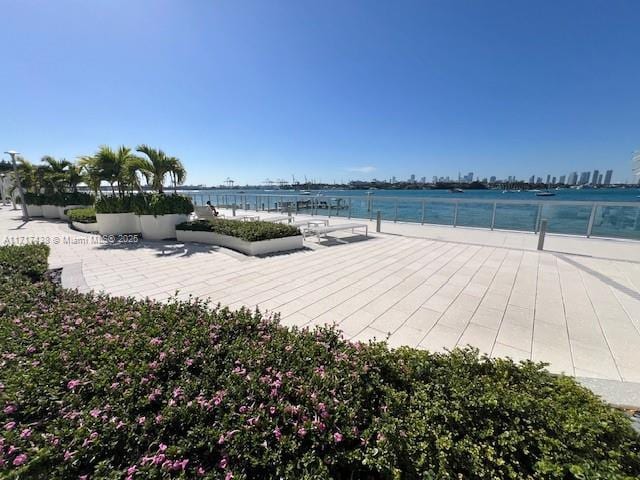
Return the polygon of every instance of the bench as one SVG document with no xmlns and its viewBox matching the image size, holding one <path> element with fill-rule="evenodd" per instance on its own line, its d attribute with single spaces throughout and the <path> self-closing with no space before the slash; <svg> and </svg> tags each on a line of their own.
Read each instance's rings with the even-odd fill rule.
<svg viewBox="0 0 640 480">
<path fill-rule="evenodd" d="M 368 225 L 365 224 L 349 223 L 346 224 L 335 225 L 327 226 L 309 226 L 303 234 L 303 235 L 307 236 L 311 236 L 315 235 L 319 243 L 321 235 L 326 238 L 326 234 L 337 231 L 346 230 L 351 230 L 354 234 L 356 229 L 365 228 L 365 236 L 368 237 Z"/>
<path fill-rule="evenodd" d="M 220 214 L 216 217 L 208 206 L 203 207 L 201 206 L 195 206 L 194 209 L 195 216 L 199 219 L 208 219 L 221 218 L 225 218 L 225 214 Z"/>
<path fill-rule="evenodd" d="M 286 216 L 277 216 L 275 217 L 265 218 L 262 220 L 266 222 L 277 223 L 283 222 L 290 223 L 294 220 L 294 217 Z"/>
</svg>

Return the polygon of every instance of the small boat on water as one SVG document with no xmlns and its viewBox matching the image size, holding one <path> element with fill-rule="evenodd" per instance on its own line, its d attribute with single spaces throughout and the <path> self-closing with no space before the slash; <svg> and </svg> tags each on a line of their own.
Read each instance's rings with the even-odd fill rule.
<svg viewBox="0 0 640 480">
<path fill-rule="evenodd" d="M 530 190 L 529 191 L 529 192 L 533 193 L 537 193 L 542 191 L 538 189 L 532 189 Z"/>
<path fill-rule="evenodd" d="M 522 191 L 520 190 L 515 190 L 512 189 L 508 190 L 503 190 L 502 194 L 511 193 L 518 193 Z"/>
<path fill-rule="evenodd" d="M 548 197 L 546 196 L 555 196 L 556 194 L 552 192 L 546 191 L 540 191 L 542 192 L 538 192 L 537 191 L 536 196 Z"/>
<path fill-rule="evenodd" d="M 465 193 L 463 192 L 465 191 L 460 188 L 452 188 L 448 191 L 451 193 Z"/>
<path fill-rule="evenodd" d="M 311 195 L 311 192 L 307 191 L 300 191 L 299 194 L 302 195 Z"/>
</svg>

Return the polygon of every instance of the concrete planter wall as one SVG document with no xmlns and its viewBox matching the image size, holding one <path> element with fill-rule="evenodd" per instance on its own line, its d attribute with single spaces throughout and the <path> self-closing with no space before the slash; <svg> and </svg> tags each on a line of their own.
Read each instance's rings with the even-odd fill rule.
<svg viewBox="0 0 640 480">
<path fill-rule="evenodd" d="M 61 220 L 69 221 L 69 217 L 65 214 L 65 210 L 77 208 L 88 208 L 91 206 L 85 205 L 68 205 L 64 206 L 58 206 L 58 215 Z"/>
<path fill-rule="evenodd" d="M 59 219 L 59 213 L 58 206 L 54 205 L 42 205 L 42 209 L 43 215 L 45 218 L 54 219 Z"/>
<path fill-rule="evenodd" d="M 133 213 L 113 213 L 105 214 L 98 213 L 96 215 L 99 233 L 105 235 L 130 234 L 141 233 L 139 217 Z"/>
<path fill-rule="evenodd" d="M 43 215 L 43 210 L 41 205 L 32 205 L 26 204 L 28 215 L 31 217 L 42 217 Z"/>
<path fill-rule="evenodd" d="M 98 229 L 98 224 L 97 222 L 91 223 L 84 223 L 72 221 L 72 225 L 74 229 L 87 233 L 89 233 L 98 232 L 99 228 Z"/>
<path fill-rule="evenodd" d="M 211 232 L 176 230 L 177 240 L 183 242 L 196 242 L 216 245 L 232 249 L 253 256 L 300 249 L 303 248 L 303 239 L 302 235 L 259 241 L 253 242 L 249 242 L 236 237 L 229 236 Z"/>
<path fill-rule="evenodd" d="M 144 239 L 153 240 L 176 239 L 176 230 L 175 225 L 188 221 L 188 215 L 182 214 L 167 214 L 158 216 L 150 215 L 140 215 L 139 217 L 141 233 Z"/>
</svg>

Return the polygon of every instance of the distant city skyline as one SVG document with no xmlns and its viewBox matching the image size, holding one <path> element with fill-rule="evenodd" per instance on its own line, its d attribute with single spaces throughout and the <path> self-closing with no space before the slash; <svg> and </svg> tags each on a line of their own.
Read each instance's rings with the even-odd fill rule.
<svg viewBox="0 0 640 480">
<path fill-rule="evenodd" d="M 265 179 L 315 179 L 330 183 L 355 179 L 456 177 L 474 171 L 474 178 L 545 177 L 614 169 L 613 182 L 632 180 L 630 151 L 640 149 L 640 75 L 638 22 L 640 1 L 630 0 L 603 3 L 596 0 L 509 2 L 503 0 L 432 2 L 401 0 L 397 2 L 279 0 L 159 2 L 155 0 L 78 2 L 74 0 L 40 1 L 3 2 L 4 24 L 0 34 L 5 72 L 0 78 L 0 90 L 4 93 L 0 121 L 2 151 L 16 149 L 36 164 L 43 155 L 72 159 L 95 152 L 103 144 L 111 146 L 149 144 L 181 159 L 187 170 L 187 183 L 220 185 L 229 177 L 239 184 L 258 184 Z M 142 29 L 140 19 L 149 18 Z"/>
</svg>

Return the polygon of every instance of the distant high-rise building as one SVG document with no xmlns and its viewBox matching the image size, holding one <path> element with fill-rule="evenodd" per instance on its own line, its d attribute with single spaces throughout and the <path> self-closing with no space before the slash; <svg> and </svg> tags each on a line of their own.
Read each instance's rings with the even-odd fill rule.
<svg viewBox="0 0 640 480">
<path fill-rule="evenodd" d="M 576 185 L 577 181 L 577 172 L 573 171 L 575 172 L 570 173 L 568 177 L 567 184 L 568 185 L 573 186 L 571 185 Z"/>
<path fill-rule="evenodd" d="M 613 171 L 611 170 L 607 170 L 604 177 L 604 181 L 603 184 L 607 186 L 611 184 L 611 182 Z"/>
<path fill-rule="evenodd" d="M 415 174 L 411 174 L 409 180 L 410 183 L 415 183 Z"/>
<path fill-rule="evenodd" d="M 535 182 L 535 176 L 533 175 L 531 175 L 529 179 L 529 182 L 527 183 L 532 184 Z"/>
<path fill-rule="evenodd" d="M 601 172 L 598 177 L 598 181 L 597 183 L 598 185 L 602 185 L 603 179 L 603 175 Z"/>
<path fill-rule="evenodd" d="M 558 183 L 561 184 L 565 184 L 566 175 L 565 177 L 565 175 L 561 175 L 559 178 L 559 179 Z"/>
<path fill-rule="evenodd" d="M 490 183 L 495 183 L 496 181 L 496 176 L 491 176 L 489 180 L 490 180 Z"/>
<path fill-rule="evenodd" d="M 584 185 L 589 183 L 591 172 L 582 172 L 580 175 L 580 177 L 578 183 L 580 185 Z"/>
<path fill-rule="evenodd" d="M 424 175 L 420 180 L 422 184 L 425 184 L 426 182 L 426 178 Z"/>
<path fill-rule="evenodd" d="M 538 176 L 536 180 L 537 185 L 538 184 L 541 184 L 542 182 L 542 177 L 540 177 Z"/>
<path fill-rule="evenodd" d="M 391 179 L 391 183 L 396 183 L 396 178 L 394 175 Z"/>
<path fill-rule="evenodd" d="M 593 171 L 592 178 L 592 185 L 595 186 L 598 184 L 599 171 L 600 170 L 596 169 Z"/>
<path fill-rule="evenodd" d="M 549 184 L 551 179 L 551 175 L 549 173 L 546 178 L 546 182 L 547 186 Z"/>
<path fill-rule="evenodd" d="M 556 183 L 556 178 L 557 177 L 553 176 L 551 181 L 552 182 L 550 183 L 555 185 Z"/>
<path fill-rule="evenodd" d="M 434 185 L 435 184 L 438 182 L 438 178 L 437 176 L 433 176 L 432 180 Z"/>
</svg>

